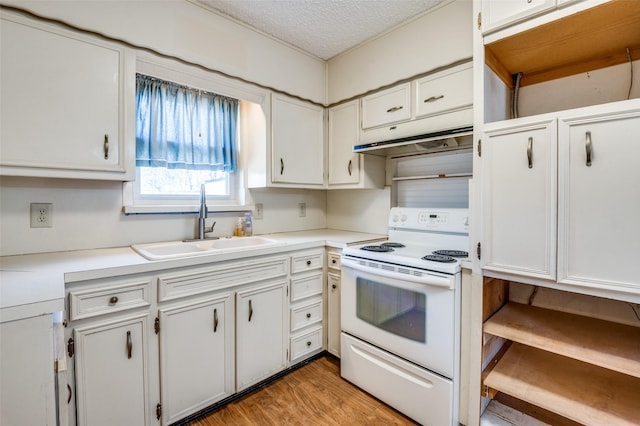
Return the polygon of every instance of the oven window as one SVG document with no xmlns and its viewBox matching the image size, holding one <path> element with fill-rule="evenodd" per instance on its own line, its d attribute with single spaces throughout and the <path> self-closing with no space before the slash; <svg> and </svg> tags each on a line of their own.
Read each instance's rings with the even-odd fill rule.
<svg viewBox="0 0 640 426">
<path fill-rule="evenodd" d="M 358 318 L 376 327 L 396 335 L 415 341 L 426 343 L 426 297 L 424 293 L 412 291 L 358 277 L 356 283 L 356 313 Z"/>
</svg>

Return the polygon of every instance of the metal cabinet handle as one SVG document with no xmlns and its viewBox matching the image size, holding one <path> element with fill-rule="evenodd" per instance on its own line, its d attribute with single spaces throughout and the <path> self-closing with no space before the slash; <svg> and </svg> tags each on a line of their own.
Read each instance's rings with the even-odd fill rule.
<svg viewBox="0 0 640 426">
<path fill-rule="evenodd" d="M 284 168 L 284 163 L 282 158 L 280 158 L 280 173 L 282 176 Z"/>
<path fill-rule="evenodd" d="M 112 305 L 113 305 L 117 304 L 118 300 L 119 300 L 117 296 L 112 296 L 109 300 L 109 304 Z"/>
<path fill-rule="evenodd" d="M 528 138 L 527 149 L 527 154 L 528 164 L 528 168 L 532 169 L 532 148 L 533 138 L 531 137 Z"/>
<path fill-rule="evenodd" d="M 128 359 L 131 359 L 132 357 L 132 341 L 131 332 L 129 331 L 127 331 L 126 336 L 126 341 L 127 353 Z"/>
<path fill-rule="evenodd" d="M 403 109 L 403 106 L 395 106 L 390 108 L 385 112 L 389 113 L 392 113 L 400 110 Z"/>
<path fill-rule="evenodd" d="M 104 148 L 104 158 L 106 161 L 109 157 L 109 138 L 108 134 L 105 134 L 104 137 L 103 150 Z"/>
<path fill-rule="evenodd" d="M 586 151 L 586 166 L 589 167 L 592 165 L 592 161 L 591 156 L 592 158 L 592 145 L 591 132 L 587 130 L 586 135 L 586 147 L 585 145 Z"/>
<path fill-rule="evenodd" d="M 253 314 L 252 302 L 253 301 L 249 300 L 249 314 L 248 321 L 250 322 L 252 318 Z"/>
<path fill-rule="evenodd" d="M 217 332 L 218 324 L 218 318 L 217 309 L 214 309 L 214 313 L 213 328 L 214 333 Z"/>
<path fill-rule="evenodd" d="M 307 313 L 306 316 L 307 319 L 311 318 L 311 313 Z"/>
<path fill-rule="evenodd" d="M 72 389 L 70 385 L 68 384 L 67 383 L 68 396 L 67 400 L 67 404 L 69 404 L 72 398 Z"/>
<path fill-rule="evenodd" d="M 349 160 L 348 167 L 348 173 L 350 177 L 352 174 L 352 160 Z"/>
<path fill-rule="evenodd" d="M 424 100 L 424 103 L 431 103 L 444 98 L 444 95 L 439 95 L 437 96 L 432 96 Z"/>
</svg>

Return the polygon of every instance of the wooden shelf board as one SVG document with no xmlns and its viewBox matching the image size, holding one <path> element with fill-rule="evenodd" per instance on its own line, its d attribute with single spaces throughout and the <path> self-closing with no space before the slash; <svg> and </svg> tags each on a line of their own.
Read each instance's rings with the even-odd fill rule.
<svg viewBox="0 0 640 426">
<path fill-rule="evenodd" d="M 484 381 L 486 386 L 583 424 L 616 425 L 637 425 L 640 418 L 640 406 L 638 396 L 640 392 L 640 379 L 517 343 L 513 344 Z"/>
<path fill-rule="evenodd" d="M 487 333 L 595 365 L 640 378 L 640 328 L 628 325 L 542 308 L 510 302 L 485 322 L 483 330 Z"/>
<path fill-rule="evenodd" d="M 512 87 L 512 75 L 522 71 L 521 87 L 627 62 L 628 58 L 626 48 L 630 49 L 632 58 L 638 59 L 640 55 L 640 1 L 613 0 L 611 1 L 485 45 L 485 62 L 508 86 Z"/>
</svg>

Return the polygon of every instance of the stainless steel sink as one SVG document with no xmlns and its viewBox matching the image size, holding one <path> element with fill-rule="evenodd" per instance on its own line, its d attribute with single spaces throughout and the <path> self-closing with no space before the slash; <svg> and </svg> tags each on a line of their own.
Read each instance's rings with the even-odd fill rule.
<svg viewBox="0 0 640 426">
<path fill-rule="evenodd" d="M 178 241 L 132 245 L 131 248 L 144 257 L 149 260 L 158 260 L 205 255 L 218 254 L 276 246 L 285 245 L 286 243 L 271 239 L 255 236 L 250 237 L 234 237 L 188 241 Z"/>
</svg>

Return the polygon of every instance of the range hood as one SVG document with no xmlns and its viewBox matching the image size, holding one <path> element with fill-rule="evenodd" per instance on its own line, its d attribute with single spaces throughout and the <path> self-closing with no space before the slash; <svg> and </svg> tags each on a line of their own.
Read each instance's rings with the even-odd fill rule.
<svg viewBox="0 0 640 426">
<path fill-rule="evenodd" d="M 396 156 L 445 151 L 472 147 L 473 142 L 472 140 L 473 126 L 466 126 L 456 128 L 394 139 L 368 142 L 353 146 L 353 151 L 359 153 L 376 155 L 381 156 Z"/>
</svg>

